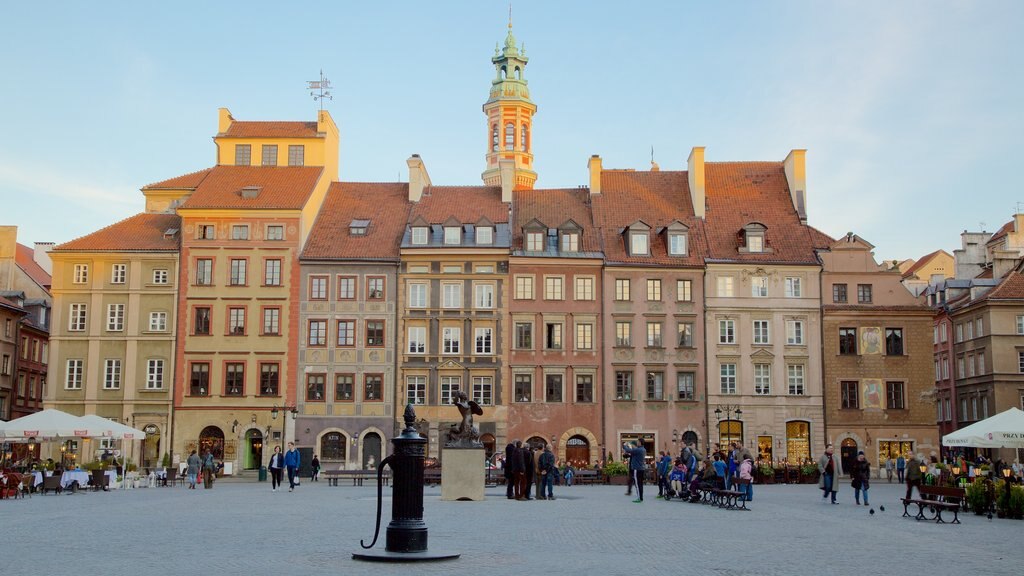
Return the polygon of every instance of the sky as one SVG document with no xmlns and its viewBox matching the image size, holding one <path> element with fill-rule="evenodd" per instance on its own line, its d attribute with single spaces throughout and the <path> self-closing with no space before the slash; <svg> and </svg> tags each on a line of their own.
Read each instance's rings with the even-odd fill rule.
<svg viewBox="0 0 1024 576">
<path fill-rule="evenodd" d="M 1024 190 L 1015 178 L 1024 148 L 1024 1 L 680 1 L 656 2 L 516 0 L 513 4 L 514 34 L 531 59 L 525 73 L 537 110 L 532 131 L 538 189 L 586 185 L 588 157 L 599 153 L 606 168 L 649 169 L 652 149 L 661 170 L 684 170 L 691 147 L 706 146 L 706 161 L 781 160 L 794 148 L 806 148 L 809 222 L 835 238 L 851 230 L 874 244 L 878 259 L 916 258 L 933 250 L 958 248 L 962 230 L 998 230 L 1024 201 Z M 213 165 L 218 107 L 228 107 L 236 119 L 315 121 L 317 107 L 305 85 L 323 70 L 335 88 L 326 104 L 341 131 L 340 178 L 346 181 L 407 181 L 406 159 L 415 152 L 423 157 L 434 184 L 477 185 L 483 170 L 488 129 L 481 109 L 495 72 L 490 58 L 508 30 L 508 1 L 180 2 L 18 2 L 5 7 L 0 56 L 0 224 L 19 226 L 19 242 L 66 242 L 144 210 L 141 186 Z"/>
</svg>

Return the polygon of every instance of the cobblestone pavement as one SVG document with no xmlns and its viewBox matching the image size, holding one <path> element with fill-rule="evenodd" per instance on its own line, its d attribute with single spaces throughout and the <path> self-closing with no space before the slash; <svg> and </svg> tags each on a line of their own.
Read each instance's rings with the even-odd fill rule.
<svg viewBox="0 0 1024 576">
<path fill-rule="evenodd" d="M 485 502 L 441 502 L 439 486 L 425 489 L 425 512 L 431 550 L 448 549 L 462 553 L 461 559 L 415 566 L 356 562 L 350 558 L 362 539 L 372 539 L 376 488 L 304 482 L 295 492 L 271 492 L 268 483 L 224 482 L 209 491 L 178 487 L 67 495 L 35 495 L 32 499 L 0 502 L 0 521 L 5 529 L 0 565 L 2 575 L 167 574 L 259 575 L 263 574 L 340 575 L 417 573 L 434 574 L 600 574 L 809 575 L 906 573 L 909 565 L 932 576 L 962 574 L 964 566 L 974 566 L 987 575 L 1024 574 L 1024 522 L 963 515 L 961 525 L 941 525 L 901 518 L 900 485 L 875 484 L 870 491 L 876 515 L 852 504 L 853 491 L 840 492 L 840 506 L 826 505 L 815 486 L 757 486 L 751 512 L 721 510 L 702 505 L 655 499 L 656 488 L 647 487 L 643 504 L 634 504 L 619 486 L 556 487 L 556 501 L 515 502 L 505 499 L 503 487 L 489 488 Z M 384 530 L 390 517 L 390 488 L 386 488 L 379 550 L 384 548 Z"/>
</svg>

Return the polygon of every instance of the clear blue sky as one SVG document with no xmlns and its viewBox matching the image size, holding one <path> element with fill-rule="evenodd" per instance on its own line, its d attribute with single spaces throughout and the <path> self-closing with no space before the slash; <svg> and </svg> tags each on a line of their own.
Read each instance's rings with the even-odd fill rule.
<svg viewBox="0 0 1024 576">
<path fill-rule="evenodd" d="M 1024 129 L 1024 2 L 878 1 L 834 2 L 561 2 L 516 0 L 513 31 L 531 58 L 526 74 L 535 103 L 534 148 L 540 188 L 586 184 L 588 156 L 602 154 L 606 167 L 647 169 L 652 145 L 662 170 L 681 170 L 692 146 L 707 146 L 707 160 L 782 160 L 791 148 L 807 148 L 810 223 L 835 236 L 853 230 L 875 244 L 878 258 L 917 257 L 936 248 L 954 249 L 963 229 L 995 228 L 1009 220 L 1024 192 L 1018 176 Z M 245 120 L 314 120 L 316 107 L 304 86 L 323 69 L 336 88 L 328 106 L 341 130 L 341 179 L 357 181 L 406 180 L 406 157 L 421 153 L 436 184 L 478 184 L 487 133 L 481 109 L 494 71 L 489 59 L 506 32 L 507 1 L 454 2 L 171 2 L 13 3 L 5 7 L 0 47 L 0 224 L 18 224 L 20 242 L 70 240 L 143 210 L 142 185 L 212 165 L 218 106 Z"/>
</svg>

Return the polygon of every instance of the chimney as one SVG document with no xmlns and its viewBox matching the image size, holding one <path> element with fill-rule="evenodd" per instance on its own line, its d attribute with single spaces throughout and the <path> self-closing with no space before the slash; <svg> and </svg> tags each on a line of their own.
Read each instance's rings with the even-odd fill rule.
<svg viewBox="0 0 1024 576">
<path fill-rule="evenodd" d="M 806 207 L 806 198 L 805 149 L 793 149 L 787 156 L 784 161 L 784 170 L 790 191 L 792 202 L 800 218 L 802 223 L 806 224 L 807 220 Z"/>
<path fill-rule="evenodd" d="M 223 107 L 218 109 L 218 133 L 222 134 L 226 132 L 234 120 L 229 110 Z"/>
<path fill-rule="evenodd" d="M 591 156 L 588 162 L 590 187 L 590 191 L 591 195 L 600 195 L 602 192 L 601 183 L 602 161 L 601 157 L 595 154 Z"/>
<path fill-rule="evenodd" d="M 52 274 L 52 262 L 48 253 L 54 248 L 55 243 L 51 242 L 36 242 L 34 245 L 34 249 L 33 260 L 48 274 Z"/>
<path fill-rule="evenodd" d="M 704 219 L 705 215 L 706 198 L 705 175 L 705 147 L 693 147 L 688 158 L 688 182 L 693 208 L 694 215 L 698 218 Z"/>
<path fill-rule="evenodd" d="M 501 159 L 499 162 L 499 170 L 501 189 L 501 201 L 505 203 L 512 203 L 512 194 L 515 187 L 515 159 Z"/>
<path fill-rule="evenodd" d="M 1018 262 L 1018 256 L 1016 252 L 1011 250 L 994 250 L 992 254 L 992 268 L 993 278 L 997 279 L 1001 278 L 1013 269 Z"/>
<path fill-rule="evenodd" d="M 413 154 L 407 161 L 409 172 L 409 202 L 418 202 L 421 198 L 424 188 L 430 186 L 431 182 L 424 163 L 418 154 Z"/>
</svg>

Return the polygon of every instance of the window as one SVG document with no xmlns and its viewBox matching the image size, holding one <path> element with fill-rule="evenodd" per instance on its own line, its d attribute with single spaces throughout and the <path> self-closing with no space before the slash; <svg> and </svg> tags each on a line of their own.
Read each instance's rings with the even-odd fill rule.
<svg viewBox="0 0 1024 576">
<path fill-rule="evenodd" d="M 630 300 L 630 279 L 615 279 L 615 301 L 625 301 Z"/>
<path fill-rule="evenodd" d="M 4 354 L 2 357 L 2 363 L 0 363 L 0 375 L 10 376 L 11 372 L 11 356 L 8 354 Z"/>
<path fill-rule="evenodd" d="M 461 241 L 461 226 L 444 226 L 444 245 L 459 245 Z"/>
<path fill-rule="evenodd" d="M 751 277 L 751 293 L 752 297 L 768 297 L 768 277 Z"/>
<path fill-rule="evenodd" d="M 149 319 L 149 331 L 162 332 L 167 330 L 167 312 L 151 312 Z"/>
<path fill-rule="evenodd" d="M 801 278 L 797 277 L 785 277 L 785 297 L 790 298 L 800 298 L 802 295 L 802 291 Z"/>
<path fill-rule="evenodd" d="M 677 326 L 677 347 L 693 347 L 693 323 L 680 322 Z"/>
<path fill-rule="evenodd" d="M 383 375 L 377 374 L 366 374 L 364 377 L 364 401 L 383 401 Z"/>
<path fill-rule="evenodd" d="M 528 125 L 522 124 L 520 132 L 520 143 L 522 151 L 528 151 Z"/>
<path fill-rule="evenodd" d="M 276 363 L 266 363 L 260 365 L 260 394 L 263 396 L 277 396 L 279 393 L 279 379 L 280 365 Z"/>
<path fill-rule="evenodd" d="M 940 364 L 939 360 L 935 360 L 934 363 L 935 376 L 935 380 L 938 381 L 942 379 L 941 374 Z"/>
<path fill-rule="evenodd" d="M 804 376 L 805 367 L 802 365 L 787 365 L 788 387 L 788 393 L 791 395 L 802 395 L 805 393 Z"/>
<path fill-rule="evenodd" d="M 107 331 L 124 331 L 125 304 L 110 304 L 107 308 Z"/>
<path fill-rule="evenodd" d="M 203 362 L 191 363 L 190 372 L 190 396 L 208 396 L 210 391 L 209 388 L 209 371 L 210 367 L 209 363 Z"/>
<path fill-rule="evenodd" d="M 244 379 L 245 363 L 230 362 L 225 364 L 225 396 L 242 396 L 244 389 Z"/>
<path fill-rule="evenodd" d="M 193 322 L 193 335 L 211 335 L 211 309 L 208 307 L 197 307 L 194 309 Z"/>
<path fill-rule="evenodd" d="M 734 278 L 727 276 L 717 278 L 717 297 L 734 297 Z"/>
<path fill-rule="evenodd" d="M 310 300 L 326 300 L 328 296 L 328 278 L 324 276 L 309 276 L 309 296 Z"/>
<path fill-rule="evenodd" d="M 532 323 L 526 322 L 515 322 L 515 348 L 525 350 L 532 349 Z"/>
<path fill-rule="evenodd" d="M 647 301 L 661 301 L 661 289 L 662 285 L 660 279 L 647 279 L 646 283 L 647 289 Z"/>
<path fill-rule="evenodd" d="M 367 300 L 383 300 L 385 296 L 385 277 L 367 277 Z"/>
<path fill-rule="evenodd" d="M 933 326 L 933 344 L 938 344 L 939 342 L 939 328 L 936 324 L 936 326 Z"/>
<path fill-rule="evenodd" d="M 446 283 L 442 285 L 442 297 L 443 295 L 442 307 L 447 309 L 460 308 L 462 307 L 462 284 Z"/>
<path fill-rule="evenodd" d="M 647 322 L 646 329 L 647 327 L 647 347 L 662 347 L 662 324 L 659 322 Z"/>
<path fill-rule="evenodd" d="M 244 335 L 246 331 L 246 309 L 241 307 L 231 307 L 228 309 L 229 319 L 229 334 L 234 335 Z"/>
<path fill-rule="evenodd" d="M 353 400 L 354 388 L 354 375 L 350 374 L 337 374 L 335 378 L 336 385 L 335 388 L 335 400 L 341 402 L 350 402 Z"/>
<path fill-rule="evenodd" d="M 771 394 L 771 364 L 754 364 L 754 393 L 757 395 L 767 395 Z"/>
<path fill-rule="evenodd" d="M 977 396 L 971 397 L 972 420 L 978 420 L 978 400 Z"/>
<path fill-rule="evenodd" d="M 533 277 L 529 276 L 521 276 L 517 275 L 514 280 L 515 284 L 515 299 L 534 299 L 534 284 Z"/>
<path fill-rule="evenodd" d="M 385 320 L 366 320 L 365 327 L 366 347 L 379 347 L 384 346 L 385 330 Z"/>
<path fill-rule="evenodd" d="M 86 284 L 88 281 L 88 276 L 89 268 L 87 264 L 75 264 L 73 270 L 73 278 L 72 282 L 75 284 Z"/>
<path fill-rule="evenodd" d="M 847 294 L 847 284 L 833 284 L 833 303 L 845 303 L 848 301 Z"/>
<path fill-rule="evenodd" d="M 872 284 L 858 284 L 858 303 L 872 303 Z"/>
<path fill-rule="evenodd" d="M 735 325 L 735 321 L 731 319 L 723 319 L 719 321 L 719 344 L 736 344 Z"/>
<path fill-rule="evenodd" d="M 451 404 L 452 400 L 460 389 L 461 385 L 461 378 L 457 376 L 442 376 L 440 379 L 440 393 L 440 402 L 442 406 Z"/>
<path fill-rule="evenodd" d="M 957 358 L 957 369 L 958 377 L 962 379 L 966 377 L 965 361 L 962 355 Z"/>
<path fill-rule="evenodd" d="M 590 277 L 575 277 L 575 299 L 581 301 L 590 301 L 594 300 L 594 278 Z"/>
<path fill-rule="evenodd" d="M 477 226 L 475 229 L 475 243 L 479 245 L 489 245 L 493 243 L 494 228 L 487 226 Z"/>
<path fill-rule="evenodd" d="M 284 226 L 280 225 L 269 225 L 266 229 L 266 240 L 275 241 L 280 241 L 284 240 Z"/>
<path fill-rule="evenodd" d="M 839 354 L 844 355 L 857 355 L 857 332 L 856 328 L 839 328 Z"/>
<path fill-rule="evenodd" d="M 532 393 L 532 375 L 528 374 L 515 374 L 514 381 L 514 401 L 523 403 L 531 401 Z"/>
<path fill-rule="evenodd" d="M 668 241 L 669 254 L 675 256 L 685 256 L 687 251 L 687 238 L 686 234 L 678 233 L 670 233 L 668 236 Z"/>
<path fill-rule="evenodd" d="M 231 240 L 249 240 L 249 225 L 232 225 L 231 232 Z"/>
<path fill-rule="evenodd" d="M 902 328 L 885 328 L 886 348 L 886 355 L 904 355 L 904 349 L 903 332 Z"/>
<path fill-rule="evenodd" d="M 411 240 L 413 245 L 426 245 L 428 242 L 428 228 L 425 226 L 416 226 L 412 227 L 412 231 Z"/>
<path fill-rule="evenodd" d="M 563 233 L 561 236 L 561 252 L 577 252 L 579 249 L 579 235 L 576 233 Z"/>
<path fill-rule="evenodd" d="M 473 398 L 479 405 L 493 405 L 493 378 L 489 377 L 473 377 Z"/>
<path fill-rule="evenodd" d="M 615 345 L 621 347 L 627 347 L 631 346 L 631 322 L 624 322 L 620 321 L 615 323 L 616 331 L 616 341 Z"/>
<path fill-rule="evenodd" d="M 112 390 L 119 389 L 121 385 L 121 359 L 105 359 L 104 380 L 104 390 Z"/>
<path fill-rule="evenodd" d="M 281 271 L 282 261 L 278 259 L 270 259 L 265 261 L 265 266 L 264 285 L 269 286 L 281 286 Z"/>
<path fill-rule="evenodd" d="M 306 391 L 306 402 L 324 402 L 326 382 L 326 375 L 322 374 L 307 374 Z"/>
<path fill-rule="evenodd" d="M 164 388 L 165 361 L 161 359 L 150 359 L 147 363 L 147 372 L 146 389 L 151 390 L 159 390 Z"/>
<path fill-rule="evenodd" d="M 460 354 L 461 330 L 459 327 L 444 327 L 442 330 L 442 354 Z"/>
<path fill-rule="evenodd" d="M 563 286 L 563 278 L 559 276 L 545 276 L 544 280 L 545 284 L 545 300 L 560 300 L 564 299 Z"/>
<path fill-rule="evenodd" d="M 983 325 L 983 321 L 980 317 L 975 320 L 975 332 L 977 337 L 980 338 L 984 336 Z"/>
<path fill-rule="evenodd" d="M 970 340 L 974 338 L 973 331 L 973 322 L 969 320 L 965 323 L 966 331 L 966 339 Z"/>
<path fill-rule="evenodd" d="M 168 270 L 164 269 L 154 269 L 153 272 L 152 283 L 162 285 L 168 284 L 169 278 Z"/>
<path fill-rule="evenodd" d="M 540 232 L 526 232 L 526 251 L 535 252 L 539 252 L 544 250 L 544 235 Z"/>
<path fill-rule="evenodd" d="M 427 308 L 427 291 L 428 287 L 426 283 L 408 283 L 408 308 Z"/>
<path fill-rule="evenodd" d="M 976 357 L 977 363 L 977 374 L 981 375 L 985 374 L 985 361 L 984 350 L 979 351 Z"/>
<path fill-rule="evenodd" d="M 489 355 L 493 354 L 493 340 L 492 336 L 493 330 L 489 327 L 483 328 L 475 328 L 475 354 L 482 355 Z"/>
<path fill-rule="evenodd" d="M 112 271 L 111 284 L 125 284 L 127 275 L 127 264 L 114 264 L 112 267 Z"/>
<path fill-rule="evenodd" d="M 646 399 L 650 401 L 660 401 L 664 400 L 664 372 L 647 372 L 646 379 Z"/>
<path fill-rule="evenodd" d="M 720 388 L 722 394 L 736 394 L 736 365 L 731 363 L 720 364 Z"/>
<path fill-rule="evenodd" d="M 947 357 L 943 357 L 942 362 L 942 379 L 949 379 L 949 361 Z"/>
<path fill-rule="evenodd" d="M 494 306 L 494 285 L 490 284 L 478 284 L 474 286 L 474 304 L 476 309 L 492 309 Z"/>
<path fill-rule="evenodd" d="M 615 375 L 616 383 L 616 400 L 632 400 L 632 381 L 633 373 L 629 371 L 616 371 Z"/>
<path fill-rule="evenodd" d="M 427 403 L 427 376 L 410 376 L 405 379 L 406 401 L 408 404 L 419 405 Z"/>
<path fill-rule="evenodd" d="M 212 285 L 212 273 L 213 259 L 196 259 L 196 277 L 195 281 L 196 285 L 203 285 L 207 286 Z"/>
<path fill-rule="evenodd" d="M 759 253 L 764 251 L 764 236 L 756 234 L 750 234 L 749 231 L 746 240 L 746 247 L 748 252 L 753 253 Z"/>
<path fill-rule="evenodd" d="M 424 354 L 425 352 L 426 328 L 422 326 L 410 326 L 408 329 L 408 347 L 407 349 L 409 354 Z"/>
<path fill-rule="evenodd" d="M 1016 333 L 1019 335 L 1024 335 L 1024 315 L 1018 315 L 1016 318 Z"/>
<path fill-rule="evenodd" d="M 235 144 L 235 157 L 234 164 L 238 166 L 249 166 L 251 163 L 251 145 L 247 144 Z"/>
<path fill-rule="evenodd" d="M 505 150 L 510 151 L 514 149 L 515 133 L 515 129 L 513 123 L 508 123 L 505 127 Z"/>
<path fill-rule="evenodd" d="M 804 345 L 803 334 L 803 321 L 797 320 L 786 320 L 786 345 Z"/>
<path fill-rule="evenodd" d="M 549 350 L 562 350 L 562 324 L 555 322 L 549 322 L 545 324 L 545 348 Z"/>
<path fill-rule="evenodd" d="M 262 166 L 277 166 L 278 150 L 277 145 L 262 145 Z"/>
<path fill-rule="evenodd" d="M 593 402 L 593 376 L 589 374 L 578 374 L 576 377 L 576 388 L 575 403 L 589 403 Z"/>
<path fill-rule="evenodd" d="M 679 372 L 677 375 L 677 399 L 681 401 L 690 401 L 694 400 L 694 390 L 695 374 L 691 372 Z"/>
<path fill-rule="evenodd" d="M 886 381 L 887 409 L 896 409 L 901 410 L 905 408 L 904 399 L 904 383 L 900 382 Z"/>
<path fill-rule="evenodd" d="M 967 356 L 968 377 L 974 377 L 976 368 L 975 362 L 973 354 Z"/>
<path fill-rule="evenodd" d="M 350 300 L 355 299 L 356 295 L 355 293 L 356 285 L 356 277 L 352 276 L 338 276 L 338 300 Z M 326 299 L 326 278 L 323 279 L 323 288 L 324 296 Z"/>
<path fill-rule="evenodd" d="M 84 360 L 78 359 L 69 359 L 67 363 L 65 381 L 65 389 L 72 390 L 80 390 L 82 387 L 84 364 Z"/>
<path fill-rule="evenodd" d="M 87 317 L 87 304 L 70 304 L 69 327 L 69 331 L 83 331 L 86 329 Z"/>
<path fill-rule="evenodd" d="M 265 308 L 263 311 L 262 334 L 267 335 L 278 335 L 280 332 L 280 308 Z"/>
<path fill-rule="evenodd" d="M 955 342 L 959 343 L 963 341 L 963 324 L 958 322 L 955 326 Z"/>
<path fill-rule="evenodd" d="M 677 301 L 685 301 L 689 302 L 692 301 L 692 284 L 691 280 L 677 280 L 676 287 L 676 295 Z"/>
<path fill-rule="evenodd" d="M 593 350 L 593 324 L 585 323 L 576 323 L 576 337 L 575 350 Z"/>
<path fill-rule="evenodd" d="M 197 239 L 202 240 L 216 240 L 216 229 L 214 225 L 210 224 L 201 224 L 196 226 Z"/>
<path fill-rule="evenodd" d="M 288 166 L 304 166 L 304 145 L 288 145 Z"/>
<path fill-rule="evenodd" d="M 562 402 L 563 396 L 563 375 L 559 374 L 547 374 L 545 377 L 545 402 L 552 403 L 558 403 Z"/>
<path fill-rule="evenodd" d="M 756 345 L 766 345 L 770 344 L 770 334 L 769 329 L 770 325 L 770 321 L 766 320 L 753 320 L 753 343 Z"/>
<path fill-rule="evenodd" d="M 648 255 L 648 234 L 645 232 L 631 232 L 629 236 L 630 238 L 630 255 Z"/>
<path fill-rule="evenodd" d="M 326 346 L 327 330 L 327 324 L 326 320 L 309 320 L 308 327 L 308 346 Z"/>
<path fill-rule="evenodd" d="M 943 344 L 946 342 L 948 337 L 947 332 L 947 323 L 940 323 L 940 340 Z"/>
</svg>

